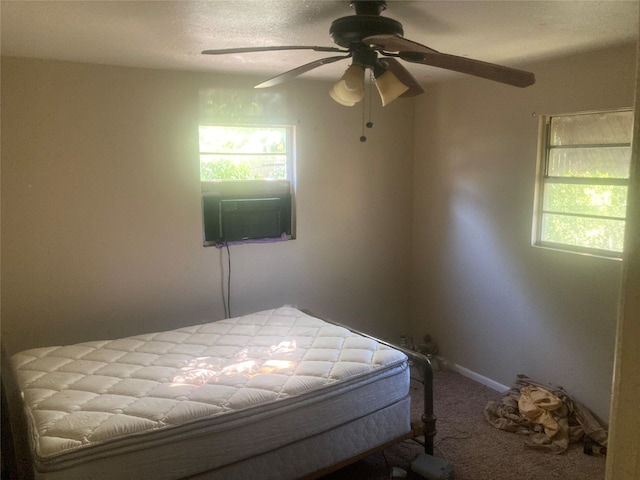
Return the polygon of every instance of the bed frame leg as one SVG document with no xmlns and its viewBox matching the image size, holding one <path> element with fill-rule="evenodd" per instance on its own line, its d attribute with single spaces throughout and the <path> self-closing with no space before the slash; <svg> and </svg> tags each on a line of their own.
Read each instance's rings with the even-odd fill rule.
<svg viewBox="0 0 640 480">
<path fill-rule="evenodd" d="M 424 448 L 426 454 L 434 455 L 434 438 L 436 434 L 436 418 L 433 411 L 433 371 L 431 363 L 428 357 L 413 351 L 405 351 L 419 370 L 422 378 L 423 386 L 423 393 L 424 409 L 421 417 L 424 427 L 424 439 L 425 437 Z"/>
</svg>

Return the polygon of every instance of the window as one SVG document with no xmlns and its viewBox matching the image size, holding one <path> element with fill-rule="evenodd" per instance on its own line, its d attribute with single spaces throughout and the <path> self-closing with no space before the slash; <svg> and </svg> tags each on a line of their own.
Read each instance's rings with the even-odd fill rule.
<svg viewBox="0 0 640 480">
<path fill-rule="evenodd" d="M 630 167 L 633 114 L 631 110 L 613 111 L 540 117 L 538 174 L 533 240 L 535 245 L 569 251 L 611 257 L 620 257 L 622 253 L 625 227 L 628 181 Z"/>
<path fill-rule="evenodd" d="M 293 126 L 271 126 L 216 125 L 200 124 L 199 129 L 200 173 L 203 198 L 204 246 L 220 245 L 231 242 L 254 242 L 275 241 L 294 238 L 292 200 L 294 172 Z"/>
<path fill-rule="evenodd" d="M 252 180 L 291 180 L 293 171 L 292 152 L 290 127 L 260 127 L 200 125 L 199 130 L 200 158 L 200 171 L 201 181 Z"/>
</svg>

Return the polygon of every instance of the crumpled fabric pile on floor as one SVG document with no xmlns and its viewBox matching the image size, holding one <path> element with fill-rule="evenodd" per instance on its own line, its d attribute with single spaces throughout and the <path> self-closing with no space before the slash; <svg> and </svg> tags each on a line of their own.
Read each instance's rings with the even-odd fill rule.
<svg viewBox="0 0 640 480">
<path fill-rule="evenodd" d="M 572 442 L 594 443 L 606 447 L 608 434 L 605 428 L 590 410 L 579 402 L 571 398 L 562 387 L 544 384 L 531 379 L 525 375 L 518 375 L 512 387 L 503 394 L 500 402 L 489 401 L 484 410 L 485 417 L 490 424 L 497 428 L 527 436 L 527 445 L 537 448 L 546 449 L 553 453 L 564 453 Z"/>
</svg>

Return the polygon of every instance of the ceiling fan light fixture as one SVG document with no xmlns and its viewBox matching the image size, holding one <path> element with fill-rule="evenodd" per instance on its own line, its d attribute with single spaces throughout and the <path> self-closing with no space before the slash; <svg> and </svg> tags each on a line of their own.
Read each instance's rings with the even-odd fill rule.
<svg viewBox="0 0 640 480">
<path fill-rule="evenodd" d="M 336 92 L 335 85 L 329 92 L 330 97 L 335 101 L 340 104 L 344 106 L 350 107 L 355 106 L 356 102 L 351 102 L 347 100 L 342 99 Z"/>
<path fill-rule="evenodd" d="M 353 106 L 364 98 L 365 92 L 365 84 L 364 80 L 365 74 L 365 69 L 361 66 L 353 63 L 346 71 L 342 77 L 332 88 L 329 93 L 331 97 L 337 102 L 346 106 Z"/>
<path fill-rule="evenodd" d="M 383 73 L 375 78 L 375 84 L 381 98 L 383 106 L 386 106 L 409 90 L 409 86 L 405 85 L 392 71 L 388 69 Z"/>
</svg>

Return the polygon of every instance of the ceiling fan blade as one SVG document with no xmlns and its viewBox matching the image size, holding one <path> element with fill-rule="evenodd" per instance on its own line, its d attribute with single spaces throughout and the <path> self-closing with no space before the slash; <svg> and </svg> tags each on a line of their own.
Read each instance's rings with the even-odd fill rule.
<svg viewBox="0 0 640 480">
<path fill-rule="evenodd" d="M 405 61 L 433 66 L 471 75 L 523 88 L 535 84 L 535 77 L 533 73 L 490 63 L 448 54 L 444 54 L 418 43 L 396 35 L 376 35 L 365 38 L 363 41 L 374 48 L 380 49 L 386 52 L 398 52 L 397 55 Z"/>
<path fill-rule="evenodd" d="M 207 50 L 202 51 L 201 54 L 211 55 L 232 54 L 271 51 L 294 50 L 310 50 L 324 52 L 340 52 L 345 53 L 349 51 L 335 47 L 309 46 L 267 46 L 265 47 L 249 47 Z"/>
<path fill-rule="evenodd" d="M 363 42 L 375 49 L 382 50 L 386 52 L 409 52 L 432 53 L 439 53 L 439 52 L 426 46 L 397 35 L 389 34 L 383 34 L 379 35 L 375 35 L 364 38 Z"/>
<path fill-rule="evenodd" d="M 428 65 L 446 69 L 487 79 L 522 88 L 529 86 L 535 83 L 535 76 L 533 73 L 490 63 L 447 54 L 436 53 L 400 52 L 399 55 L 402 59 L 410 62 Z"/>
<path fill-rule="evenodd" d="M 424 93 L 424 89 L 417 81 L 402 65 L 399 61 L 391 57 L 387 57 L 380 60 L 380 62 L 386 63 L 388 70 L 392 72 L 404 85 L 408 87 L 407 91 L 403 93 L 400 97 L 412 97 Z"/>
<path fill-rule="evenodd" d="M 323 58 L 310 62 L 278 75 L 255 86 L 254 88 L 266 88 L 285 82 L 317 67 L 351 57 L 351 53 L 347 55 Z"/>
</svg>

